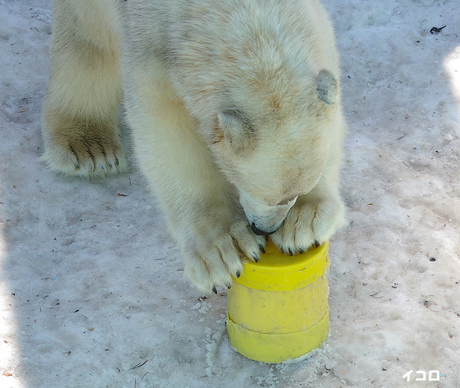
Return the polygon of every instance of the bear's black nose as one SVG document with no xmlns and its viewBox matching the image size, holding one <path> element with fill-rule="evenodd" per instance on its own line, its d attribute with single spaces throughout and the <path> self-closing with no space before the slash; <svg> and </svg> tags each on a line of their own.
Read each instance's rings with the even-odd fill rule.
<svg viewBox="0 0 460 388">
<path fill-rule="evenodd" d="M 254 221 L 251 225 L 251 227 L 254 233 L 258 235 L 263 235 L 267 236 L 274 233 L 276 230 L 269 232 L 264 231 L 259 229 L 256 227 Z"/>
</svg>

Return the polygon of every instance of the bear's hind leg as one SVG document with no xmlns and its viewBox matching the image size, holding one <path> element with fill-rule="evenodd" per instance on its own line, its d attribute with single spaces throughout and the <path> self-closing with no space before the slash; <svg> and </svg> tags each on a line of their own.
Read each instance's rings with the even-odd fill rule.
<svg viewBox="0 0 460 388">
<path fill-rule="evenodd" d="M 117 120 L 122 93 L 119 67 L 120 51 L 120 37 L 116 11 L 110 1 L 92 0 L 76 1 L 64 0 L 55 0 L 54 5 L 54 21 L 51 54 L 51 77 L 43 109 L 42 130 L 45 152 L 41 158 L 51 170 L 65 174 L 86 177 L 97 176 L 126 171 L 127 164 L 121 145 Z"/>
</svg>

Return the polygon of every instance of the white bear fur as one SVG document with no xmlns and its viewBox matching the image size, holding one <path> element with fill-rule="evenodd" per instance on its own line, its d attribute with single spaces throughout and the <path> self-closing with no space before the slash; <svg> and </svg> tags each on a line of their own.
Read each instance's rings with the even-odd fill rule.
<svg viewBox="0 0 460 388">
<path fill-rule="evenodd" d="M 266 238 L 251 231 L 271 233 L 275 245 L 292 254 L 327 240 L 344 224 L 344 207 L 339 194 L 339 175 L 342 139 L 345 126 L 341 110 L 338 60 L 331 23 L 324 9 L 316 0 L 55 0 L 51 77 L 43 114 L 44 160 L 52 170 L 66 174 L 88 177 L 126 171 L 127 165 L 119 140 L 117 113 L 123 91 L 128 123 L 132 129 L 137 160 L 164 212 L 171 231 L 181 248 L 188 277 L 202 291 L 216 290 L 215 286 L 230 287 L 233 278 L 242 272 L 245 258 L 258 260 Z"/>
</svg>

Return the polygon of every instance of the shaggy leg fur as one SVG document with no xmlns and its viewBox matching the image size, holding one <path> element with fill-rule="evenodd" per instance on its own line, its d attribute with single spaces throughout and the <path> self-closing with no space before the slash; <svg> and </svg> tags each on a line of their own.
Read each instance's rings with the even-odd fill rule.
<svg viewBox="0 0 460 388">
<path fill-rule="evenodd" d="M 54 6 L 54 19 L 51 67 L 51 78 L 43 110 L 42 127 L 45 150 L 42 160 L 53 170 L 68 175 L 87 177 L 126 171 L 127 165 L 121 146 L 117 121 L 118 110 L 121 99 L 121 78 L 119 72 L 120 43 L 117 19 L 114 7 L 104 3 L 110 0 L 81 0 L 77 1 L 65 0 L 56 0 Z"/>
<path fill-rule="evenodd" d="M 256 261 L 260 256 L 260 247 L 265 245 L 264 237 L 254 235 L 238 203 L 235 191 L 223 177 L 214 164 L 205 145 L 196 134 L 197 124 L 179 101 L 167 79 L 166 72 L 158 63 L 153 62 L 141 72 L 136 69 L 130 70 L 126 101 L 127 115 L 134 134 L 134 143 L 140 167 L 157 197 L 168 222 L 170 230 L 181 248 L 187 276 L 199 289 L 205 292 L 215 291 L 215 286 L 228 287 L 232 282 L 232 276 L 236 277 L 244 272 L 242 262 L 245 256 Z M 131 85 L 147 84 L 151 87 L 131 89 Z"/>
<path fill-rule="evenodd" d="M 309 193 L 298 198 L 295 205 L 291 208 L 281 227 L 272 237 L 273 242 L 284 251 L 292 254 L 297 251 L 305 251 L 314 244 L 323 243 L 330 239 L 337 230 L 346 224 L 345 215 L 345 207 L 340 195 L 339 175 L 340 171 L 342 150 L 341 148 L 343 132 L 339 132 L 331 143 L 327 164 L 317 185 Z M 345 125 L 340 107 L 333 126 L 344 129 Z"/>
</svg>

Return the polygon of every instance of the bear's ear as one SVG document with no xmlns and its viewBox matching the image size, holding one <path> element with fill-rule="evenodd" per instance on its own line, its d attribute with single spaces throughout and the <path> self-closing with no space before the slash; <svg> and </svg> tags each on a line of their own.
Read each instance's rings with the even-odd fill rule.
<svg viewBox="0 0 460 388">
<path fill-rule="evenodd" d="M 251 132 L 239 112 L 234 110 L 224 110 L 226 111 L 219 112 L 217 117 L 218 119 L 218 125 L 223 134 L 223 138 L 227 141 L 235 153 L 239 153 L 243 151 L 248 145 L 251 139 Z"/>
<path fill-rule="evenodd" d="M 321 101 L 328 105 L 330 105 L 334 103 L 337 97 L 338 92 L 338 88 L 337 81 L 334 75 L 331 71 L 326 69 L 322 69 L 319 73 L 316 80 L 316 88 L 317 94 Z"/>
</svg>

